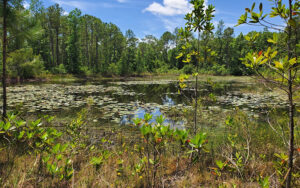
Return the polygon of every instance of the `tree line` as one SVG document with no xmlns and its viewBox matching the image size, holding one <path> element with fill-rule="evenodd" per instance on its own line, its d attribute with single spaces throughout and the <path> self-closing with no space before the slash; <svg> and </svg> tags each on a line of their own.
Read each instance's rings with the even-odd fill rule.
<svg viewBox="0 0 300 188">
<path fill-rule="evenodd" d="M 59 4 L 55 4 L 47 8 L 43 6 L 42 2 L 38 0 L 31 0 L 29 8 L 25 9 L 21 0 L 18 0 L 9 2 L 7 18 L 8 22 L 7 30 L 8 30 L 7 48 L 8 56 L 8 76 L 12 78 L 28 78 L 37 77 L 44 73 L 61 74 L 69 73 L 79 75 L 101 75 L 105 76 L 116 75 L 138 75 L 146 72 L 153 73 L 179 72 L 190 73 L 195 70 L 196 61 L 191 59 L 192 63 L 185 63 L 182 58 L 176 58 L 185 42 L 180 39 L 179 29 L 175 28 L 174 32 L 167 31 L 159 38 L 149 34 L 142 39 L 137 38 L 132 30 L 127 30 L 124 35 L 119 27 L 112 23 L 106 23 L 91 15 L 83 14 L 78 8 L 67 14 Z M 225 26 L 225 23 L 221 20 L 218 24 L 214 33 L 202 33 L 200 41 L 200 51 L 202 59 L 200 65 L 200 72 L 205 73 L 221 75 L 231 74 L 232 75 L 244 75 L 251 74 L 251 70 L 242 64 L 240 58 L 244 57 L 247 52 L 259 49 L 266 49 L 271 45 L 266 40 L 274 34 L 266 29 L 261 32 L 255 44 L 250 46 L 242 33 L 237 36 L 234 33 L 234 28 Z M 191 32 L 190 36 L 191 42 L 191 49 L 197 49 L 198 41 Z M 254 31 L 247 35 L 254 35 L 258 32 Z M 279 35 L 285 35 L 283 32 Z M 282 39 L 285 37 L 278 37 Z"/>
</svg>

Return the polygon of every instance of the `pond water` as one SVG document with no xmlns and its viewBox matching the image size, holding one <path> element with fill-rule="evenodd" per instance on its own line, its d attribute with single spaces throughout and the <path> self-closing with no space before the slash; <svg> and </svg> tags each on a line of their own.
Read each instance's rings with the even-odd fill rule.
<svg viewBox="0 0 300 188">
<path fill-rule="evenodd" d="M 182 110 L 187 110 L 192 109 L 191 104 L 191 98 L 195 92 L 192 88 L 186 89 L 179 93 L 178 82 L 176 79 L 172 79 L 152 80 L 146 79 L 144 80 L 115 80 L 93 81 L 59 82 L 53 83 L 25 84 L 15 85 L 8 87 L 8 104 L 11 109 L 19 108 L 23 115 L 27 116 L 54 115 L 62 119 L 75 117 L 76 113 L 91 103 L 91 114 L 93 126 L 125 126 L 131 124 L 134 117 L 143 118 L 145 113 L 151 113 L 155 117 L 162 115 L 166 117 L 165 123 L 177 128 L 184 128 L 187 123 L 186 119 L 182 117 L 168 117 L 168 112 L 173 109 Z M 275 108 L 285 108 L 287 105 L 285 97 L 271 90 L 262 89 L 253 80 L 247 79 L 218 79 L 212 83 L 204 80 L 199 83 L 199 94 L 204 107 L 208 110 L 215 110 L 221 112 L 231 110 L 237 107 L 255 116 L 262 116 L 266 109 Z M 213 94 L 215 100 L 213 101 L 208 98 L 209 94 Z M 188 84 L 192 85 L 192 81 Z"/>
</svg>

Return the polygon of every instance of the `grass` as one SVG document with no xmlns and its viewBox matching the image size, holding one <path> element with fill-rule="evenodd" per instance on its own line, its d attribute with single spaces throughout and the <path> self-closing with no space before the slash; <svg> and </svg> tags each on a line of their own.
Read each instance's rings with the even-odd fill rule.
<svg viewBox="0 0 300 188">
<path fill-rule="evenodd" d="M 32 81 L 36 80 L 36 82 L 44 81 L 63 82 L 72 82 L 80 80 L 109 80 L 116 79 L 137 80 L 178 80 L 180 73 L 175 73 L 172 72 L 168 73 L 143 73 L 139 75 L 123 76 L 103 76 L 95 74 L 95 75 L 86 76 L 82 76 L 78 75 L 78 76 L 70 74 L 49 74 L 51 73 L 41 75 L 40 77 L 30 80 Z M 252 77 L 246 76 L 217 76 L 209 74 L 202 74 L 197 77 L 202 81 L 207 81 L 208 78 L 210 78 L 215 82 L 225 81 L 234 82 L 249 82 L 253 81 Z"/>
<path fill-rule="evenodd" d="M 276 153 L 286 153 L 286 149 L 279 136 L 266 124 L 249 118 L 246 114 L 238 110 L 219 116 L 201 116 L 208 112 L 202 112 L 198 122 L 201 124 L 208 121 L 214 122 L 213 128 L 208 126 L 203 128 L 208 134 L 208 143 L 206 144 L 199 160 L 191 162 L 191 155 L 186 152 L 190 149 L 188 145 L 184 150 L 178 149 L 179 145 L 174 142 L 168 143 L 160 161 L 158 169 L 156 183 L 157 187 L 252 187 L 259 187 L 259 183 L 258 179 L 261 177 L 270 177 L 269 183 L 273 187 L 280 186 L 280 175 L 277 174 L 274 165 L 276 161 L 282 162 L 273 155 Z M 53 177 L 44 170 L 39 170 L 39 154 L 29 153 L 16 145 L 9 148 L 5 148 L 1 151 L 0 160 L 1 167 L 0 171 L 1 183 L 2 187 L 148 187 L 150 184 L 147 178 L 147 172 L 152 171 L 153 168 L 137 171 L 136 167 L 145 156 L 146 149 L 144 139 L 138 133 L 133 137 L 127 137 L 121 132 L 110 130 L 103 136 L 99 136 L 96 142 L 92 143 L 88 140 L 81 140 L 87 146 L 80 149 L 72 157 L 74 171 L 74 175 L 72 179 L 68 181 L 59 179 L 59 177 Z M 109 151 L 109 157 L 102 162 L 98 170 L 91 162 L 91 158 L 102 156 L 104 151 Z M 220 160 L 228 164 L 224 169 L 219 169 L 221 175 L 217 176 L 214 169 L 218 168 L 216 164 L 215 160 Z M 280 123 L 285 122 L 284 117 L 273 117 L 272 121 L 273 125 L 280 127 Z M 296 161 L 295 175 L 300 166 L 299 157 L 300 153 L 295 153 Z M 234 163 L 237 163 L 236 155 L 238 152 L 243 157 L 237 169 Z M 300 183 L 299 179 L 294 178 L 294 183 L 295 187 Z M 300 146 L 299 135 L 296 140 L 296 147 Z M 228 115 L 232 118 L 228 124 Z M 228 138 L 232 136 L 234 144 Z M 247 146 L 250 148 L 248 153 Z M 283 169 L 285 161 L 283 162 Z"/>
</svg>

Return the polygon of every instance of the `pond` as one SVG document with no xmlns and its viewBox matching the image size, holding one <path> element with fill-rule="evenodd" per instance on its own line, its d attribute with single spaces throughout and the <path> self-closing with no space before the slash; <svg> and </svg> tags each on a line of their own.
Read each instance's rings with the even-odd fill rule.
<svg viewBox="0 0 300 188">
<path fill-rule="evenodd" d="M 179 88 L 177 79 L 175 77 L 170 79 L 130 79 L 126 80 L 122 79 L 112 80 L 63 82 L 51 82 L 35 84 L 26 84 L 13 85 L 8 87 L 8 106 L 12 109 L 18 107 L 24 116 L 30 116 L 53 115 L 61 119 L 75 118 L 76 113 L 90 104 L 91 108 L 90 115 L 91 126 L 99 127 L 124 126 L 131 124 L 134 118 L 143 118 L 145 113 L 150 113 L 155 117 L 162 115 L 166 117 L 165 123 L 177 128 L 184 128 L 188 121 L 183 117 L 168 117 L 168 112 L 173 109 L 181 111 L 192 109 L 191 102 L 194 92 L 193 88 L 188 89 L 178 92 Z M 199 95 L 202 100 L 202 108 L 220 113 L 239 108 L 253 116 L 258 117 L 264 115 L 265 111 L 271 108 L 285 108 L 287 105 L 285 97 L 277 92 L 264 88 L 251 79 L 235 77 L 231 78 L 209 77 L 211 78 L 203 77 L 199 84 Z M 207 96 L 212 96 L 216 99 L 212 100 Z M 195 83 L 190 81 L 188 85 L 192 85 Z"/>
</svg>

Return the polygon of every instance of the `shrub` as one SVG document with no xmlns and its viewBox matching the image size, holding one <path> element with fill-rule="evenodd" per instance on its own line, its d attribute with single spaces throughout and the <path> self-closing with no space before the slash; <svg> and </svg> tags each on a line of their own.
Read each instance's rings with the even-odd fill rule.
<svg viewBox="0 0 300 188">
<path fill-rule="evenodd" d="M 31 62 L 27 62 L 21 65 L 21 73 L 20 77 L 23 78 L 35 78 L 42 74 L 44 71 L 44 67 L 43 62 L 40 57 L 41 56 L 36 56 Z"/>
<path fill-rule="evenodd" d="M 169 72 L 169 68 L 168 65 L 164 64 L 160 67 L 161 68 L 156 69 L 156 73 L 168 73 Z"/>
<path fill-rule="evenodd" d="M 185 74 L 192 74 L 194 71 L 195 67 L 193 65 L 189 64 L 188 64 L 184 66 L 183 71 Z"/>
<path fill-rule="evenodd" d="M 119 75 L 120 74 L 119 67 L 114 63 L 110 63 L 112 64 L 109 64 L 107 72 L 108 75 Z"/>
<path fill-rule="evenodd" d="M 24 49 L 17 50 L 9 54 L 9 57 L 7 61 L 8 69 L 8 74 L 10 77 L 23 79 L 39 77 L 37 76 L 41 75 L 44 71 L 44 63 L 41 59 L 40 56 L 36 56 L 33 54 L 33 50 L 30 48 L 22 48 Z"/>
<path fill-rule="evenodd" d="M 92 71 L 90 70 L 88 66 L 81 66 L 80 69 L 80 73 L 85 76 L 87 76 L 92 75 Z"/>
<path fill-rule="evenodd" d="M 52 71 L 52 73 L 57 74 L 66 74 L 67 72 L 66 68 L 65 68 L 64 64 L 60 64 L 59 66 L 55 67 Z"/>
<path fill-rule="evenodd" d="M 230 73 L 231 72 L 227 69 L 226 69 L 225 65 L 220 65 L 216 64 L 212 66 L 212 72 L 213 70 L 214 74 L 221 75 L 229 75 Z"/>
</svg>

